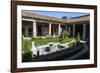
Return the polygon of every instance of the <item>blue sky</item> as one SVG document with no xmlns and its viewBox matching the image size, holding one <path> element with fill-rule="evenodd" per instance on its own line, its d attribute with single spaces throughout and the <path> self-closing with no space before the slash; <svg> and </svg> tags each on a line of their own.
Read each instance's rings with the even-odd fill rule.
<svg viewBox="0 0 100 73">
<path fill-rule="evenodd" d="M 88 15 L 88 13 L 84 13 L 74 12 L 60 12 L 48 11 L 31 11 L 34 13 L 40 14 L 44 15 L 51 16 L 59 18 L 63 18 L 61 17 L 66 16 L 68 18 L 78 17 L 79 16 Z"/>
</svg>

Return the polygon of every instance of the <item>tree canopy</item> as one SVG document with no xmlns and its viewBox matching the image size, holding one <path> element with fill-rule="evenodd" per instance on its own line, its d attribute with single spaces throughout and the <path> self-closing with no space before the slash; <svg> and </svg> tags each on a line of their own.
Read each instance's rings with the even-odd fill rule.
<svg viewBox="0 0 100 73">
<path fill-rule="evenodd" d="M 63 16 L 62 19 L 67 19 L 67 16 Z"/>
</svg>

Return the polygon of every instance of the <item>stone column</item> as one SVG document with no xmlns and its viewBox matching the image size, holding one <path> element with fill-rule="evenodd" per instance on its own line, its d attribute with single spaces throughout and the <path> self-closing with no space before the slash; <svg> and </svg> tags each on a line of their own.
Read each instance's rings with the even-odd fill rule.
<svg viewBox="0 0 100 73">
<path fill-rule="evenodd" d="M 75 39 L 75 24 L 73 24 L 73 36 Z"/>
<path fill-rule="evenodd" d="M 86 32 L 86 24 L 83 24 L 83 40 L 85 40 Z"/>
<path fill-rule="evenodd" d="M 61 26 L 60 28 L 61 24 L 59 24 L 58 27 L 58 35 L 60 35 L 61 31 Z"/>
<path fill-rule="evenodd" d="M 34 21 L 33 24 L 33 37 L 36 37 L 37 36 L 37 32 L 36 21 Z"/>
<path fill-rule="evenodd" d="M 49 36 L 51 36 L 51 24 L 53 23 L 49 23 Z"/>
</svg>

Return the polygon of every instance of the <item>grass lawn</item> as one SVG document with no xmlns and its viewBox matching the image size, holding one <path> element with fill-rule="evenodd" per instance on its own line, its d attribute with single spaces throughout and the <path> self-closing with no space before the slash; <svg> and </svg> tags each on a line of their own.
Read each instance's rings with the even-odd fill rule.
<svg viewBox="0 0 100 73">
<path fill-rule="evenodd" d="M 47 37 L 45 38 L 33 38 L 32 41 L 34 41 L 36 46 L 45 45 L 49 43 L 61 43 L 61 44 L 70 42 L 74 39 L 73 38 L 69 38 L 63 39 L 61 42 L 58 37 Z"/>
</svg>

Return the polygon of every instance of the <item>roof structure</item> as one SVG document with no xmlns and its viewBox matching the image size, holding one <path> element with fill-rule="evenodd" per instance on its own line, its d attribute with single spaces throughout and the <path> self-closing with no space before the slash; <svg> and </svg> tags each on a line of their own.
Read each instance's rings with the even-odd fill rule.
<svg viewBox="0 0 100 73">
<path fill-rule="evenodd" d="M 27 11 L 22 11 L 22 17 L 27 17 L 36 19 L 40 19 L 52 21 L 66 23 L 75 23 L 80 22 L 89 21 L 90 19 L 90 15 L 81 16 L 69 19 L 63 19 L 49 16 L 45 15 L 38 14 Z"/>
</svg>

